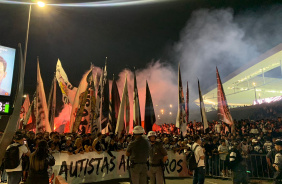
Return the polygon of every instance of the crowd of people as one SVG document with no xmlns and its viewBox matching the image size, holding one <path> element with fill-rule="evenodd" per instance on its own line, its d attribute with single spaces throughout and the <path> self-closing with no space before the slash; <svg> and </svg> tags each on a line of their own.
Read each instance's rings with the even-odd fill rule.
<svg viewBox="0 0 282 184">
<path fill-rule="evenodd" d="M 227 156 L 235 142 L 239 147 L 240 152 L 246 160 L 246 169 L 249 170 L 252 176 L 259 177 L 268 175 L 270 178 L 273 174 L 273 165 L 277 151 L 274 148 L 274 141 L 282 136 L 282 123 L 279 116 L 277 119 L 267 120 L 262 119 L 257 121 L 244 120 L 234 121 L 234 126 L 218 121 L 209 122 L 209 128 L 204 130 L 201 122 L 192 121 L 187 124 L 187 131 L 181 134 L 174 124 L 163 124 L 160 130 L 156 131 L 156 142 L 162 142 L 164 147 L 168 151 L 172 151 L 179 154 L 184 154 L 188 155 L 194 142 L 193 136 L 198 135 L 201 137 L 201 145 L 204 149 L 206 170 L 206 175 L 227 177 L 230 173 L 227 161 Z M 27 173 L 32 168 L 37 171 L 43 168 L 48 169 L 52 164 L 52 157 L 46 164 L 46 158 L 49 158 L 50 153 L 54 153 L 58 152 L 70 154 L 83 154 L 86 152 L 95 152 L 99 153 L 106 152 L 109 156 L 114 157 L 112 153 L 114 151 L 126 150 L 133 137 L 132 135 L 123 135 L 119 138 L 112 133 L 104 135 L 100 133 L 94 134 L 87 134 L 65 133 L 61 134 L 57 132 L 53 132 L 35 133 L 32 131 L 19 130 L 16 134 L 14 142 L 25 145 L 28 149 L 22 151 L 25 155 L 22 160 L 23 171 L 23 180 L 28 180 Z M 38 150 L 45 153 L 44 158 L 34 158 L 34 155 L 37 155 Z M 1 181 L 6 181 L 6 176 L 4 170 L 2 169 Z M 44 162 L 39 161 L 32 165 L 30 160 L 43 160 Z M 46 172 L 43 176 L 46 177 Z M 30 153 L 33 157 L 29 156 Z"/>
</svg>

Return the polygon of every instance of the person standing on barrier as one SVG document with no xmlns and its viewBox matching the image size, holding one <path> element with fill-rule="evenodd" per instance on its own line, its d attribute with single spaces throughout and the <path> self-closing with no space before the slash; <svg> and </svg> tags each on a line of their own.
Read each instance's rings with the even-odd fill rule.
<svg viewBox="0 0 282 184">
<path fill-rule="evenodd" d="M 161 142 L 156 142 L 156 136 L 157 138 L 156 132 L 152 131 L 151 130 L 148 134 L 148 138 L 151 144 L 151 146 L 149 154 L 149 172 L 148 174 L 150 178 L 150 184 L 163 184 L 165 179 L 164 174 L 164 169 L 163 171 L 164 164 L 168 158 L 166 150 Z"/>
<path fill-rule="evenodd" d="M 274 174 L 274 182 L 272 183 L 277 184 L 282 184 L 282 140 L 276 140 L 275 145 L 275 149 L 277 150 L 277 154 L 275 156 L 275 160 L 273 166 L 275 169 L 276 170 Z"/>
<path fill-rule="evenodd" d="M 130 142 L 127 148 L 126 152 L 126 156 L 128 156 L 130 161 L 130 167 L 129 172 L 130 170 L 130 176 L 132 184 L 146 184 L 147 182 L 147 161 L 149 157 L 149 152 L 150 146 L 148 140 L 143 136 L 144 132 L 144 130 L 142 126 L 135 126 L 133 130 L 134 137 L 134 141 Z"/>
<path fill-rule="evenodd" d="M 193 180 L 193 184 L 203 184 L 205 179 L 205 164 L 204 159 L 205 161 L 205 155 L 201 146 L 202 141 L 201 140 L 200 136 L 196 135 L 195 134 L 194 141 L 195 142 L 192 146 L 192 150 L 196 150 L 194 152 L 195 155 L 195 159 L 197 163 L 197 167 L 194 171 Z"/>
<path fill-rule="evenodd" d="M 245 163 L 243 163 L 243 159 L 240 153 L 239 149 L 239 145 L 236 141 L 234 144 L 233 142 L 233 147 L 227 157 L 227 162 L 228 167 L 232 170 L 232 176 L 233 184 L 247 184 L 248 182 L 247 178 L 246 167 Z"/>
</svg>

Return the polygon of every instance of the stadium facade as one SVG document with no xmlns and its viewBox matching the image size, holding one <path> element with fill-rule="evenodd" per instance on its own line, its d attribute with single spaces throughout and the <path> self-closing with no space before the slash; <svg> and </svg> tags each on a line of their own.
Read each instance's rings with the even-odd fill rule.
<svg viewBox="0 0 282 184">
<path fill-rule="evenodd" d="M 244 106 L 248 106 L 260 103 L 268 103 L 280 100 L 282 99 L 282 44 L 280 44 L 273 48 L 235 71 L 222 80 L 222 83 L 229 107 L 232 108 Z M 213 87 L 215 88 L 203 95 L 205 105 L 208 111 L 215 110 L 217 107 L 217 87 Z M 199 99 L 195 100 L 196 104 L 199 104 Z"/>
</svg>

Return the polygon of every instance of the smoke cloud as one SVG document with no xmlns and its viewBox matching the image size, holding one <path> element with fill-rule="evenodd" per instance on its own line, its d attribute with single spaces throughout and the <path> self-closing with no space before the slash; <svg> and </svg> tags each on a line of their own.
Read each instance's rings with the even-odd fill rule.
<svg viewBox="0 0 282 184">
<path fill-rule="evenodd" d="M 168 64 L 160 61 L 149 63 L 145 69 L 141 69 L 136 71 L 142 121 L 144 120 L 144 116 L 146 84 L 147 79 L 150 88 L 158 124 L 167 123 L 175 123 L 177 108 L 177 73 L 176 69 L 179 61 L 181 65 L 181 69 L 183 88 L 186 89 L 186 80 L 189 81 L 190 103 L 190 108 L 195 109 L 196 114 L 189 119 L 191 120 L 195 119 L 200 120 L 199 108 L 194 105 L 193 101 L 198 98 L 197 77 L 200 81 L 202 91 L 203 95 L 216 85 L 216 76 L 215 67 L 218 67 L 222 79 L 226 76 L 266 51 L 282 42 L 282 22 L 280 21 L 282 16 L 282 6 L 277 6 L 253 12 L 249 11 L 239 13 L 235 17 L 232 9 L 214 9 L 216 10 L 203 9 L 193 12 L 186 25 L 180 34 L 180 40 L 172 46 L 173 61 Z M 117 82 L 121 98 L 125 80 L 125 75 L 127 74 L 129 98 L 130 99 L 131 121 L 133 117 L 133 72 L 125 68 L 120 74 Z M 63 112 L 68 113 L 69 110 L 64 109 L 57 119 L 61 121 L 60 116 L 67 117 Z M 164 114 L 160 113 L 163 108 Z M 97 68 L 99 74 L 101 70 Z M 186 90 L 184 90 L 184 94 L 186 94 Z"/>
<path fill-rule="evenodd" d="M 182 31 L 180 35 L 180 41 L 174 45 L 175 56 L 175 60 L 181 62 L 182 76 L 183 81 L 189 80 L 190 96 L 191 101 L 198 98 L 197 81 L 197 77 L 199 80 L 201 85 L 202 93 L 204 94 L 216 86 L 216 75 L 215 68 L 218 67 L 222 79 L 229 74 L 258 56 L 263 53 L 282 42 L 282 36 L 279 30 L 282 30 L 282 25 L 280 19 L 282 15 L 282 6 L 267 9 L 269 10 L 258 10 L 255 12 L 245 12 L 235 16 L 232 9 L 220 9 L 214 10 L 204 9 L 193 12 L 191 17 L 188 21 L 186 26 Z M 193 118 L 200 119 L 199 111 Z M 190 106 L 195 107 L 192 102 Z"/>
<path fill-rule="evenodd" d="M 136 71 L 136 75 L 138 91 L 141 115 L 141 121 L 144 121 L 146 86 L 146 81 L 147 79 L 152 98 L 155 112 L 157 121 L 157 124 L 168 123 L 174 123 L 175 121 L 177 108 L 177 76 L 175 72 L 171 66 L 157 61 L 158 62 L 153 62 L 147 65 L 146 69 L 138 70 Z M 117 83 L 120 95 L 122 98 L 122 94 L 125 80 L 125 76 L 127 73 L 128 90 L 129 96 L 131 117 L 131 121 L 133 121 L 133 99 L 134 77 L 132 71 L 126 69 L 119 74 L 119 79 Z M 163 114 L 160 112 L 163 108 Z M 171 103 L 172 107 L 169 107 Z"/>
</svg>

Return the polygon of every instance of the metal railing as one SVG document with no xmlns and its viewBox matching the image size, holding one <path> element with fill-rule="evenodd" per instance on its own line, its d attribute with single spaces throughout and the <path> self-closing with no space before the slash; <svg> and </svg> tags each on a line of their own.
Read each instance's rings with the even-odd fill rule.
<svg viewBox="0 0 282 184">
<path fill-rule="evenodd" d="M 248 178 L 251 179 L 272 179 L 273 177 L 273 171 L 272 171 L 267 163 L 265 154 L 250 154 L 244 157 L 243 156 L 242 166 L 245 167 L 245 172 L 247 172 Z M 221 160 L 218 154 L 216 154 L 211 156 L 211 158 L 207 158 L 206 161 L 206 174 L 213 177 L 226 178 L 231 178 L 232 174 L 231 169 L 229 168 L 224 160 Z"/>
</svg>

